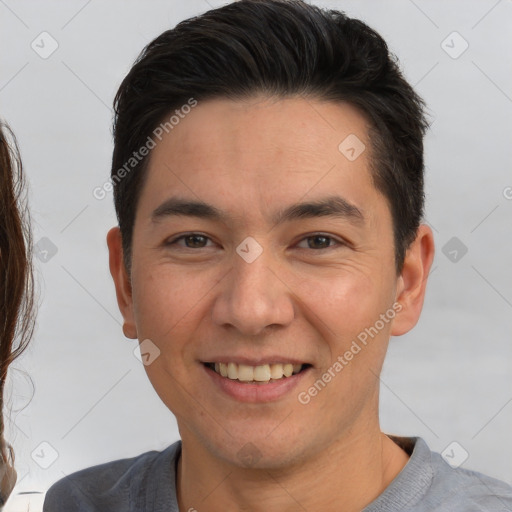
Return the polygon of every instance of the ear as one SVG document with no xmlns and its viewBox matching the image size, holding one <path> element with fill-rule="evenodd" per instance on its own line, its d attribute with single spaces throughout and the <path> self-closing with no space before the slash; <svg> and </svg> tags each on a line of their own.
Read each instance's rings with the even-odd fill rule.
<svg viewBox="0 0 512 512">
<path fill-rule="evenodd" d="M 396 300 L 401 306 L 401 307 L 392 324 L 391 335 L 398 336 L 406 333 L 412 329 L 418 321 L 423 305 L 425 294 L 427 281 L 434 256 L 434 244 L 433 233 L 429 226 L 422 224 L 418 228 L 416 237 L 408 249 L 406 253 L 402 270 L 398 280 Z"/>
<path fill-rule="evenodd" d="M 118 305 L 124 320 L 123 327 L 123 333 L 128 338 L 137 339 L 137 332 L 134 318 L 133 309 L 132 290 L 130 280 L 124 263 L 121 234 L 118 226 L 110 229 L 107 235 L 107 243 L 109 251 L 109 262 L 110 272 L 114 281 Z"/>
</svg>

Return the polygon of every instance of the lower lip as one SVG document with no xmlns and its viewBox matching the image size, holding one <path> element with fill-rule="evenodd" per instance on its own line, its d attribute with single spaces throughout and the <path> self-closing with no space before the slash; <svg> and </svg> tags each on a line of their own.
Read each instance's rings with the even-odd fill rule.
<svg viewBox="0 0 512 512">
<path fill-rule="evenodd" d="M 275 401 L 290 393 L 300 382 L 309 371 L 311 367 L 306 368 L 297 374 L 277 380 L 274 382 L 259 384 L 252 384 L 238 381 L 223 377 L 210 368 L 202 364 L 203 368 L 216 386 L 227 395 L 241 402 L 253 403 L 268 402 Z"/>
</svg>

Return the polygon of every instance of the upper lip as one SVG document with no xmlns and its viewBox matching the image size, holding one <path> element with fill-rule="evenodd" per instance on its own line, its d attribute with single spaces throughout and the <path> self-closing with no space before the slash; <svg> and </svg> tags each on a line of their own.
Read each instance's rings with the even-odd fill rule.
<svg viewBox="0 0 512 512">
<path fill-rule="evenodd" d="M 202 360 L 203 363 L 231 363 L 242 364 L 250 366 L 258 366 L 268 364 L 281 364 L 285 363 L 298 364 L 310 364 L 303 360 L 302 360 L 285 356 L 267 356 L 256 358 L 252 358 L 244 356 L 226 355 L 220 355 L 218 356 L 214 356 Z"/>
</svg>

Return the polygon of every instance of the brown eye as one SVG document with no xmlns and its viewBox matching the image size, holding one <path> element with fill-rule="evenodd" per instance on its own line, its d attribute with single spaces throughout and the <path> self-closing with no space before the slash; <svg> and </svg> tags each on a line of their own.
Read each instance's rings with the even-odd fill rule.
<svg viewBox="0 0 512 512">
<path fill-rule="evenodd" d="M 309 241 L 313 240 L 313 244 L 308 242 L 309 248 L 316 249 L 320 248 L 325 248 L 330 246 L 329 242 L 332 240 L 328 237 L 321 235 L 316 235 L 312 237 L 308 237 Z"/>
<path fill-rule="evenodd" d="M 188 235 L 184 237 L 184 239 L 187 246 L 188 247 L 193 248 L 200 247 L 204 247 L 206 243 L 207 238 L 205 236 L 201 235 Z"/>
<path fill-rule="evenodd" d="M 167 246 L 175 246 L 187 248 L 191 248 L 195 249 L 207 247 L 207 243 L 210 239 L 206 236 L 199 233 L 192 233 L 190 234 L 182 235 L 166 243 Z"/>
<path fill-rule="evenodd" d="M 302 246 L 302 248 L 299 243 L 299 246 L 302 249 L 311 249 L 315 250 L 324 249 L 329 249 L 343 244 L 332 237 L 322 234 L 315 234 L 304 238 L 300 243 L 302 244 L 305 241 L 307 241 L 307 247 Z"/>
</svg>

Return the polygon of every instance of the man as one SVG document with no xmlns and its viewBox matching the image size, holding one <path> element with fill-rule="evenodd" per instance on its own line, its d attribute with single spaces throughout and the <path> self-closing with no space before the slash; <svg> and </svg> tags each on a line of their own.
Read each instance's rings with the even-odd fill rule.
<svg viewBox="0 0 512 512">
<path fill-rule="evenodd" d="M 434 251 L 432 231 L 421 222 L 423 210 L 423 136 L 427 127 L 422 102 L 401 75 L 382 38 L 362 22 L 297 1 L 242 0 L 179 24 L 149 44 L 124 80 L 115 99 L 116 116 L 112 179 L 119 225 L 108 233 L 110 265 L 127 338 L 139 339 L 147 373 L 157 393 L 177 418 L 181 441 L 165 449 L 79 471 L 54 484 L 47 494 L 44 511 L 298 511 L 442 511 L 512 510 L 512 489 L 499 481 L 463 469 L 453 470 L 419 438 L 397 438 L 381 433 L 378 416 L 379 376 L 390 337 L 407 333 L 419 319 Z"/>
</svg>

